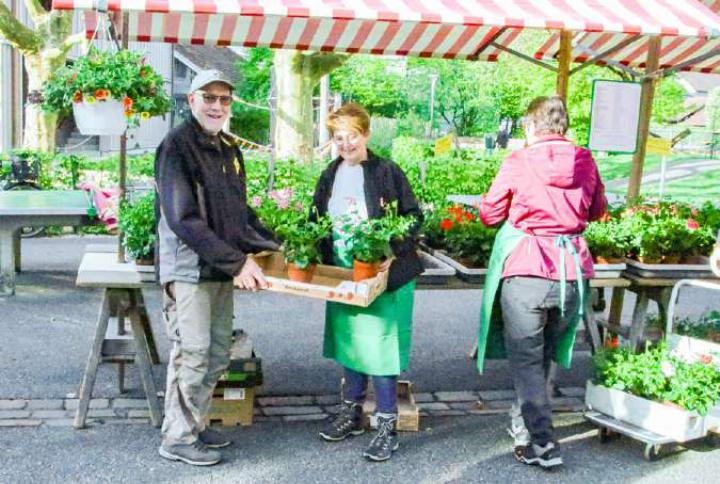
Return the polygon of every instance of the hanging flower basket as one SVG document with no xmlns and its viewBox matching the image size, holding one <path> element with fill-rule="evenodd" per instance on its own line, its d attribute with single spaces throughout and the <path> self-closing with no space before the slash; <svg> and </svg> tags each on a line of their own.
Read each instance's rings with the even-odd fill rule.
<svg viewBox="0 0 720 484">
<path fill-rule="evenodd" d="M 76 124 L 81 134 L 86 135 L 122 135 L 126 130 L 128 125 L 124 107 L 122 102 L 115 99 L 109 98 L 103 101 L 94 100 L 90 102 L 86 99 L 73 103 L 73 112 Z"/>
<path fill-rule="evenodd" d="M 43 109 L 49 112 L 55 112 L 61 115 L 74 114 L 79 130 L 84 134 L 104 135 L 124 133 L 128 126 L 133 127 L 139 125 L 140 121 L 163 115 L 169 111 L 172 103 L 163 88 L 165 80 L 149 65 L 145 64 L 145 59 L 141 53 L 124 50 L 116 52 L 101 51 L 91 47 L 88 54 L 79 58 L 72 64 L 56 70 L 43 87 Z"/>
</svg>

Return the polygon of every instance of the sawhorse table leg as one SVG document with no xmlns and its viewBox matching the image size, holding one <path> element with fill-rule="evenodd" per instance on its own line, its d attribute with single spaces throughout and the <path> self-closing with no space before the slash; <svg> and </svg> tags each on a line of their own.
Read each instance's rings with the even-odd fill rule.
<svg viewBox="0 0 720 484">
<path fill-rule="evenodd" d="M 103 357 L 102 350 L 112 312 L 117 316 L 126 315 L 130 318 L 134 341 L 136 362 L 140 372 L 150 412 L 151 421 L 154 426 L 159 427 L 162 420 L 156 389 L 152 374 L 152 354 L 158 355 L 155 347 L 153 352 L 149 346 L 151 342 L 155 346 L 140 289 L 105 288 L 100 311 L 98 318 L 95 336 L 81 384 L 79 395 L 79 403 L 74 422 L 74 428 L 84 428 L 90 401 L 96 378 L 98 367 Z M 124 368 L 118 372 L 120 377 L 124 377 Z"/>
</svg>

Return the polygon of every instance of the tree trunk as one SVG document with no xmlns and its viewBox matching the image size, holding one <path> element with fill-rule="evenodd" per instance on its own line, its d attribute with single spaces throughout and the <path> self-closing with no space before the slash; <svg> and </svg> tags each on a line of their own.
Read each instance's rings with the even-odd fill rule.
<svg viewBox="0 0 720 484">
<path fill-rule="evenodd" d="M 0 35 L 24 56 L 29 85 L 25 108 L 25 122 L 23 134 L 23 147 L 45 151 L 54 151 L 58 115 L 48 114 L 41 110 L 42 97 L 41 92 L 43 84 L 53 72 L 64 65 L 68 53 L 73 45 L 83 40 L 84 34 L 72 35 L 72 12 L 54 10 L 48 11 L 49 5 L 47 1 L 25 0 L 25 4 L 32 21 L 33 28 L 23 24 L 5 4 L 0 1 Z"/>
<path fill-rule="evenodd" d="M 276 125 L 273 135 L 276 157 L 280 159 L 295 159 L 301 163 L 309 163 L 313 162 L 314 132 L 314 124 L 312 96 L 314 87 L 324 75 L 343 64 L 348 56 L 341 54 L 320 53 L 286 50 L 276 50 L 274 57 L 274 63 L 277 99 Z"/>
<path fill-rule="evenodd" d="M 40 102 L 40 94 L 43 84 L 55 70 L 63 66 L 65 61 L 65 56 L 60 56 L 48 54 L 51 49 L 46 48 L 38 55 L 25 55 L 25 66 L 28 76 L 28 96 L 26 100 L 24 112 L 25 116 L 23 143 L 23 148 L 49 152 L 54 152 L 55 148 L 58 115 L 54 113 L 49 113 L 42 110 Z"/>
<path fill-rule="evenodd" d="M 294 158 L 301 163 L 311 163 L 313 158 L 313 123 L 312 100 L 313 79 L 303 75 L 303 72 L 298 72 L 293 68 L 295 55 L 303 55 L 298 52 L 290 50 L 276 50 L 274 60 L 274 64 L 277 94 L 277 119 L 274 136 L 276 157 L 285 160 Z"/>
</svg>

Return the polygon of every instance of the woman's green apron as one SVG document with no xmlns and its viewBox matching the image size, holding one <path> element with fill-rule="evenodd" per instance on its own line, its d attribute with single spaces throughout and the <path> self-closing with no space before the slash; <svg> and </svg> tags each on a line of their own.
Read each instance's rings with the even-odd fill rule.
<svg viewBox="0 0 720 484">
<path fill-rule="evenodd" d="M 503 333 L 503 323 L 498 296 L 505 262 L 523 238 L 533 236 L 518 229 L 506 222 L 497 233 L 490 259 L 484 286 L 480 317 L 480 324 L 477 351 L 477 365 L 479 373 L 483 372 L 485 358 L 494 359 L 505 358 L 506 354 Z M 578 256 L 574 245 L 571 240 L 572 236 L 554 236 L 554 243 L 561 248 L 560 267 L 560 278 L 561 310 L 564 310 L 565 287 L 566 283 L 565 272 L 565 250 L 569 250 L 574 260 L 576 272 L 578 276 L 578 295 L 579 299 L 576 313 L 570 316 L 567 330 L 560 335 L 554 359 L 565 368 L 570 366 L 577 325 L 584 311 L 585 299 L 585 288 Z"/>
<path fill-rule="evenodd" d="M 413 309 L 415 282 L 411 281 L 397 290 L 381 294 L 370 306 L 366 308 L 331 302 L 326 303 L 326 316 L 323 355 L 328 358 L 332 358 L 345 367 L 368 375 L 385 376 L 397 375 L 408 367 L 411 342 Z M 344 267 L 352 267 L 352 259 L 343 237 L 334 231 L 333 242 L 335 264 Z"/>
</svg>

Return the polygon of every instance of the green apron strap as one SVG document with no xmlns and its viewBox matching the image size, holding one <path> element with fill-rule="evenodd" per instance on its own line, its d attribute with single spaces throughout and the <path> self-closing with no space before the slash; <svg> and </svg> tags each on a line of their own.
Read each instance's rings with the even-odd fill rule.
<svg viewBox="0 0 720 484">
<path fill-rule="evenodd" d="M 565 263 L 566 250 L 569 250 L 573 258 L 577 280 L 579 303 L 578 315 L 581 316 L 584 314 L 584 303 L 585 299 L 584 288 L 584 281 L 578 253 L 575 246 L 572 241 L 573 236 L 559 235 L 554 238 L 554 245 L 560 248 L 560 305 L 561 313 L 564 317 L 565 311 L 565 297 L 567 277 Z"/>
</svg>

